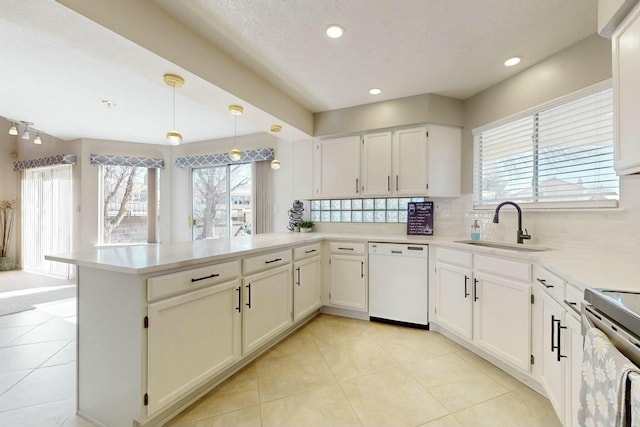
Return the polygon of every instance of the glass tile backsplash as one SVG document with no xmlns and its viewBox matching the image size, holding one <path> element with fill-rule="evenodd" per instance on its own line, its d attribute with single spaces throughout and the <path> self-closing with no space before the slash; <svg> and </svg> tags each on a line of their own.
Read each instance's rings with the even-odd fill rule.
<svg viewBox="0 0 640 427">
<path fill-rule="evenodd" d="M 425 197 L 418 197 L 416 198 L 380 198 L 358 199 L 328 200 L 312 200 L 310 213 L 312 222 L 370 223 L 407 223 L 407 208 L 409 202 L 421 202 L 425 201 Z"/>
</svg>

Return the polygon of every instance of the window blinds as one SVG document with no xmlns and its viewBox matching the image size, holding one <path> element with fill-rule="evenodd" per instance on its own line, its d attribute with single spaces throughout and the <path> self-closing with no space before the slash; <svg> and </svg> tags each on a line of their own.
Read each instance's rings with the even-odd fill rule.
<svg viewBox="0 0 640 427">
<path fill-rule="evenodd" d="M 588 204 L 592 206 L 617 206 L 619 181 L 613 168 L 613 123 L 612 90 L 608 88 L 576 99 L 539 110 L 502 124 L 474 132 L 474 207 L 489 206 L 508 200 L 520 203 L 540 204 L 540 207 L 570 207 Z"/>
</svg>

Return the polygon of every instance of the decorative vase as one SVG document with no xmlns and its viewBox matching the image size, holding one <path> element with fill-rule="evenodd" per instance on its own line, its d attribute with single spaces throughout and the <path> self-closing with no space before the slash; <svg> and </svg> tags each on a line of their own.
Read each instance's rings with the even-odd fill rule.
<svg viewBox="0 0 640 427">
<path fill-rule="evenodd" d="M 307 233 L 312 231 L 312 228 L 300 228 L 300 232 Z"/>
<path fill-rule="evenodd" d="M 0 271 L 9 271 L 14 269 L 15 268 L 15 264 L 14 260 L 8 257 L 0 257 Z"/>
</svg>

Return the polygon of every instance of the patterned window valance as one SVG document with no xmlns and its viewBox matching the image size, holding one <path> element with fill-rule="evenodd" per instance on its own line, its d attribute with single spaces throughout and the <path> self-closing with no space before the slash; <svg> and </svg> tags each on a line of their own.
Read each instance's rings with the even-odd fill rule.
<svg viewBox="0 0 640 427">
<path fill-rule="evenodd" d="M 94 154 L 90 154 L 90 163 L 93 165 L 128 166 L 134 167 L 157 168 L 164 168 L 164 159 L 159 159 L 139 157 L 129 156 L 114 155 Z"/>
<path fill-rule="evenodd" d="M 36 168 L 49 166 L 53 166 L 65 164 L 69 164 L 74 165 L 77 163 L 75 154 L 61 154 L 43 158 L 14 162 L 14 166 L 13 170 L 17 171 Z"/>
<path fill-rule="evenodd" d="M 180 157 L 175 159 L 175 166 L 179 168 L 197 167 L 216 166 L 237 163 L 246 163 L 260 161 L 269 161 L 274 159 L 274 150 L 271 148 L 263 148 L 244 151 L 243 150 L 241 159 L 235 162 L 231 160 L 228 153 L 221 153 L 188 157 Z"/>
</svg>

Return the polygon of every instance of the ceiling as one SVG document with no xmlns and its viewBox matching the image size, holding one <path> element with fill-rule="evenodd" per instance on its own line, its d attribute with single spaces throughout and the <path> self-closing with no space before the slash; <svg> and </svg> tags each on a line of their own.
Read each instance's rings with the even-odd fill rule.
<svg viewBox="0 0 640 427">
<path fill-rule="evenodd" d="M 419 94 L 432 93 L 465 99 L 596 32 L 597 0 L 257 0 L 152 0 L 156 5 L 184 23 L 309 110 L 319 112 Z M 162 82 L 163 73 L 177 73 L 186 79 L 185 87 L 176 90 L 176 125 L 188 143 L 233 136 L 235 121 L 227 112 L 227 106 L 242 100 L 52 0 L 0 0 L 0 55 L 3 59 L 0 69 L 0 115 L 11 119 L 35 122 L 34 127 L 62 139 L 93 138 L 164 144 L 164 135 L 172 125 L 172 90 Z M 245 103 L 246 114 L 237 119 L 237 135 L 266 131 L 278 119 Z M 323 32 L 330 23 L 338 23 L 347 30 L 341 39 L 329 39 Z M 307 134 L 285 126 L 281 137 L 292 140 L 303 138 Z M 524 58 L 518 66 L 506 69 L 501 63 L 511 55 Z M 374 97 L 367 92 L 372 87 L 380 87 L 384 93 Z M 100 102 L 106 98 L 118 104 L 111 109 Z"/>
</svg>

